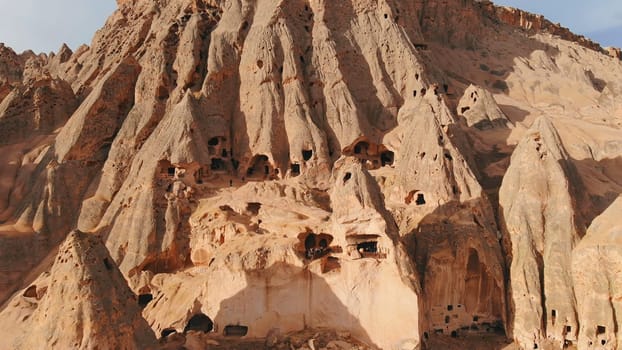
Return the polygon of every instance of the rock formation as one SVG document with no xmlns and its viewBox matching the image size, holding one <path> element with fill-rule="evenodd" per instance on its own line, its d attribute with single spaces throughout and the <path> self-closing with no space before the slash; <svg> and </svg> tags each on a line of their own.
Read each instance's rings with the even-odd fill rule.
<svg viewBox="0 0 622 350">
<path fill-rule="evenodd" d="M 598 45 L 540 16 L 482 1 L 383 1 L 117 0 L 118 7 L 88 45 L 47 54 L 20 53 L 0 44 L 0 304 L 0 336 L 14 348 L 230 348 L 371 349 L 498 348 L 509 341 L 522 348 L 617 347 L 616 299 L 619 293 L 615 272 L 615 214 L 622 188 L 622 64 Z"/>
<path fill-rule="evenodd" d="M 578 345 L 581 350 L 599 346 L 605 349 L 617 349 L 622 344 L 618 328 L 617 318 L 620 312 L 620 277 L 618 271 L 620 260 L 620 244 L 619 239 L 622 227 L 618 216 L 622 207 L 622 200 L 620 196 L 609 208 L 594 220 L 588 229 L 586 235 L 573 252 L 572 261 L 572 275 L 575 286 L 575 291 L 578 302 L 577 317 L 581 326 L 578 333 Z"/>
<path fill-rule="evenodd" d="M 2 314 L 0 321 L 3 325 L 2 338 L 5 345 L 14 348 L 37 348 L 42 344 L 48 344 L 53 347 L 78 349 L 107 348 L 142 348 L 154 345 L 155 339 L 153 332 L 140 314 L 140 310 L 135 296 L 127 285 L 123 276 L 115 265 L 99 237 L 74 230 L 59 247 L 58 253 L 50 270 L 44 272 L 28 287 L 20 292 L 9 301 L 9 308 Z"/>
</svg>

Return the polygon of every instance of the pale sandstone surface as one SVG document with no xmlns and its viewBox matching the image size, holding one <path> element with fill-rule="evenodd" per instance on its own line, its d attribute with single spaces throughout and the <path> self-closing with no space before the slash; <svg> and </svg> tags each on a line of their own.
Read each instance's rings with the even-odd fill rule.
<svg viewBox="0 0 622 350">
<path fill-rule="evenodd" d="M 8 306 L 1 316 L 4 327 L 1 334 L 4 345 L 13 348 L 33 349 L 47 343 L 50 347 L 70 349 L 123 348 L 146 348 L 155 345 L 155 336 L 141 315 L 134 293 L 130 290 L 123 276 L 113 262 L 101 239 L 94 235 L 73 231 L 59 248 L 58 253 L 50 270 L 42 273 L 29 287 L 19 292 L 8 302 Z"/>
<path fill-rule="evenodd" d="M 38 314 L 44 308 L 23 301 L 31 283 L 53 286 L 48 277 L 60 268 L 52 262 L 60 242 L 76 227 L 94 237 L 70 234 L 70 240 L 103 240 L 114 277 L 95 275 L 92 284 L 107 283 L 123 293 L 106 295 L 99 286 L 82 296 L 80 284 L 42 296 L 49 309 L 77 295 L 81 310 L 112 302 L 124 305 L 123 310 L 103 307 L 111 321 L 84 319 L 71 312 L 59 316 L 66 346 L 143 348 L 153 340 L 144 327 L 148 323 L 165 348 L 357 348 L 407 349 L 432 348 L 559 348 L 565 343 L 616 348 L 615 305 L 600 313 L 590 311 L 618 291 L 597 289 L 615 283 L 616 274 L 601 263 L 589 267 L 598 270 L 587 276 L 579 266 L 606 253 L 582 246 L 587 226 L 622 193 L 622 84 L 622 65 L 616 53 L 533 14 L 480 1 L 287 1 L 117 0 L 118 8 L 88 46 L 37 55 L 0 46 L 0 259 L 2 324 L 11 324 L 8 336 L 19 348 L 50 347 L 60 332 Z M 346 336 L 305 334 L 316 328 L 350 333 Z M 77 324 L 95 329 L 87 338 L 73 331 Z M 128 325 L 117 333 L 108 328 L 110 323 Z M 615 205 L 592 224 L 612 216 Z M 95 243 L 98 258 L 105 257 L 100 243 Z M 21 335 L 38 326 L 30 338 Z M 125 292 L 127 284 L 139 299 Z M 136 304 L 144 310 L 137 318 Z M 132 327 L 136 338 L 126 336 Z"/>
</svg>

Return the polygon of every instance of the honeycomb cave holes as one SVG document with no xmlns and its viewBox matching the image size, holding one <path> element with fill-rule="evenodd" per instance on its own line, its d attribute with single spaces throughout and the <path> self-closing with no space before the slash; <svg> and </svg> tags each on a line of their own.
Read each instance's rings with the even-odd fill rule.
<svg viewBox="0 0 622 350">
<path fill-rule="evenodd" d="M 191 317 L 188 322 L 184 329 L 184 333 L 187 333 L 189 331 L 195 331 L 207 333 L 212 331 L 214 326 L 213 321 L 206 315 L 202 313 L 198 313 Z"/>
<path fill-rule="evenodd" d="M 246 174 L 248 178 L 255 179 L 259 179 L 263 178 L 264 179 L 270 175 L 273 169 L 271 165 L 267 156 L 265 155 L 255 155 L 251 161 L 250 166 L 247 170 Z"/>
<path fill-rule="evenodd" d="M 300 253 L 304 253 L 305 258 L 309 260 L 313 260 L 318 259 L 323 257 L 331 252 L 330 244 L 331 244 L 333 240 L 333 236 L 324 233 L 316 234 L 312 232 L 305 232 L 298 235 L 299 240 L 298 249 L 297 249 Z"/>
</svg>

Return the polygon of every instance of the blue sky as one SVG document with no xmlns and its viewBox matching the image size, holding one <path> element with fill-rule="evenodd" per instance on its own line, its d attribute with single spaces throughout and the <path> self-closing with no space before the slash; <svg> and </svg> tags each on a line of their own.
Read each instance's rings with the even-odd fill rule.
<svg viewBox="0 0 622 350">
<path fill-rule="evenodd" d="M 584 35 L 598 42 L 603 46 L 613 46 L 622 47 L 622 0 L 597 0 L 593 1 L 585 0 L 493 0 L 493 2 L 499 5 L 505 5 L 520 8 L 532 12 L 541 14 L 553 22 L 558 22 L 564 26 L 570 28 L 573 32 Z"/>
<path fill-rule="evenodd" d="M 20 52 L 26 49 L 32 49 L 36 52 L 46 52 L 55 51 L 65 42 L 73 49 L 84 43 L 89 44 L 95 31 L 100 28 L 116 6 L 116 0 L 0 0 L 0 7 L 2 14 L 0 21 L 0 41 Z M 521 8 L 533 12 L 542 14 L 554 22 L 559 22 L 577 33 L 585 35 L 599 42 L 604 46 L 614 45 L 622 48 L 622 0 L 599 0 L 593 1 L 577 0 L 494 0 L 495 3 Z"/>
</svg>

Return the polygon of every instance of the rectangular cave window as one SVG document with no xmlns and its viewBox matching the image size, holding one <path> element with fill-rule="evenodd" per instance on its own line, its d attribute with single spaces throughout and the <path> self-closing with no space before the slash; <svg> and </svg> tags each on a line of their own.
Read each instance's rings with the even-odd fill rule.
<svg viewBox="0 0 622 350">
<path fill-rule="evenodd" d="M 221 152 L 221 156 L 226 158 L 227 156 L 228 158 L 228 153 L 226 149 L 222 149 Z"/>
<path fill-rule="evenodd" d="M 296 163 L 292 164 L 291 165 L 291 174 L 292 176 L 296 176 L 300 175 L 300 165 Z"/>
<path fill-rule="evenodd" d="M 173 167 L 168 167 L 167 172 L 169 176 L 174 176 L 175 174 L 175 169 L 177 168 Z"/>
<path fill-rule="evenodd" d="M 447 305 L 447 311 L 452 311 L 453 309 L 453 305 Z"/>
<path fill-rule="evenodd" d="M 420 193 L 418 194 L 417 195 L 416 204 L 419 205 L 424 205 L 426 202 L 424 196 L 424 194 Z"/>
<path fill-rule="evenodd" d="M 567 333 L 570 333 L 572 330 L 572 326 L 566 326 L 566 328 L 565 328 Z"/>
<path fill-rule="evenodd" d="M 445 316 L 445 323 L 448 324 L 450 323 L 450 316 L 446 315 L 448 316 Z"/>
<path fill-rule="evenodd" d="M 357 250 L 361 253 L 365 254 L 365 253 L 369 254 L 373 254 L 378 252 L 377 243 L 376 241 L 371 241 L 367 242 L 357 243 Z"/>
<path fill-rule="evenodd" d="M 605 334 L 606 332 L 606 327 L 601 325 L 598 325 L 597 328 L 596 334 L 598 335 Z"/>
<path fill-rule="evenodd" d="M 248 328 L 247 326 L 235 325 L 226 325 L 224 329 L 224 335 L 226 336 L 241 337 L 246 336 L 248 332 Z"/>
</svg>

